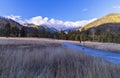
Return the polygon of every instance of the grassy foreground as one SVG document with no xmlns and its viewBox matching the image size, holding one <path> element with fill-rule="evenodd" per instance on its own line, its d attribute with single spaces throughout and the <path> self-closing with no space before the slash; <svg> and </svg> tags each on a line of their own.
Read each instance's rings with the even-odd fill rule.
<svg viewBox="0 0 120 78">
<path fill-rule="evenodd" d="M 101 59 L 92 57 L 70 49 L 65 47 L 58 43 L 46 42 L 47 41 L 42 41 L 38 44 L 33 44 L 29 43 L 23 44 L 24 42 L 21 44 L 4 44 L 0 45 L 0 78 L 120 78 L 120 66 L 115 64 L 112 64 Z"/>
</svg>

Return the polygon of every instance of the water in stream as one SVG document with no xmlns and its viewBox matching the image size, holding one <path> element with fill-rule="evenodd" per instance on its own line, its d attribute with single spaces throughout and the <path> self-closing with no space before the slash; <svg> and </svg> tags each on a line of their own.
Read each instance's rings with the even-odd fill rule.
<svg viewBox="0 0 120 78">
<path fill-rule="evenodd" d="M 66 42 L 63 42 L 63 45 L 72 49 L 74 49 L 78 51 L 87 53 L 88 54 L 93 56 L 102 58 L 108 61 L 115 63 L 120 64 L 120 54 L 118 54 L 106 51 L 94 49 L 82 46 L 78 46 L 74 44 Z"/>
</svg>

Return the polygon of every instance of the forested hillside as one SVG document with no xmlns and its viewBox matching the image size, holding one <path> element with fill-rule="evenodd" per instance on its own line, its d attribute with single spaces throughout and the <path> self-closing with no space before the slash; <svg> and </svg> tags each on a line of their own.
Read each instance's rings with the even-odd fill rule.
<svg viewBox="0 0 120 78">
<path fill-rule="evenodd" d="M 120 43 L 120 14 L 109 14 L 105 16 L 95 21 L 94 21 L 80 29 L 81 39 L 82 40 L 98 41 L 101 42 L 113 42 Z"/>
<path fill-rule="evenodd" d="M 50 28 L 46 26 L 39 26 L 32 24 L 30 25 L 32 26 L 24 26 L 15 21 L 14 20 L 2 17 L 0 17 L 0 36 L 3 37 L 33 37 L 48 38 L 53 38 L 54 36 L 54 35 L 59 31 L 54 28 Z"/>
<path fill-rule="evenodd" d="M 66 40 L 73 40 L 86 41 L 90 41 L 107 42 L 111 42 L 120 43 L 120 14 L 108 14 L 108 15 L 101 18 L 95 21 L 94 21 L 87 25 L 79 29 L 79 28 L 75 30 L 73 29 L 74 30 L 65 31 L 63 30 L 59 31 L 54 28 L 51 28 L 45 25 L 38 26 L 33 24 L 27 24 L 29 25 L 28 27 L 26 23 L 26 26 L 24 26 L 18 23 L 17 22 L 10 19 L 5 18 L 1 17 L 0 18 L 0 36 L 5 37 L 30 37 L 47 38 L 61 39 Z"/>
<path fill-rule="evenodd" d="M 66 33 L 64 32 L 61 33 L 62 37 L 62 39 L 74 40 L 85 41 L 90 41 L 105 42 L 111 42 L 120 43 L 120 14 L 109 14 L 101 18 L 90 23 L 83 27 L 78 30 L 70 31 Z"/>
<path fill-rule="evenodd" d="M 19 35 L 19 33 L 22 27 L 22 25 L 21 25 L 15 21 L 14 20 L 2 17 L 0 17 L 0 36 L 7 36 L 8 37 L 9 36 L 14 37 L 18 37 Z"/>
</svg>

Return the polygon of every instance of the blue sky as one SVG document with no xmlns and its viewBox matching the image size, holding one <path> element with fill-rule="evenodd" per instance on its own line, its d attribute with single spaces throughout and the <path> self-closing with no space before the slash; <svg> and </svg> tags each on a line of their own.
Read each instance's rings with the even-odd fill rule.
<svg viewBox="0 0 120 78">
<path fill-rule="evenodd" d="M 20 16 L 23 18 L 21 19 L 29 19 L 37 16 L 41 16 L 43 20 L 46 17 L 50 19 L 55 19 L 65 21 L 74 21 L 86 20 L 90 20 L 96 18 L 98 18 L 110 13 L 120 13 L 120 0 L 0 0 L 0 15 L 3 16 L 7 16 L 11 15 Z"/>
</svg>

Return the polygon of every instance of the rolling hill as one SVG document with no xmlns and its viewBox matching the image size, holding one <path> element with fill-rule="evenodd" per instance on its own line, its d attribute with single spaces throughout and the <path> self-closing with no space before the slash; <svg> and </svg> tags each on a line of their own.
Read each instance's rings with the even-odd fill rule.
<svg viewBox="0 0 120 78">
<path fill-rule="evenodd" d="M 81 32 L 82 30 L 86 30 L 94 27 L 104 26 L 105 27 L 105 26 L 108 26 L 110 28 L 112 27 L 112 28 L 115 28 L 115 25 L 117 30 L 117 27 L 120 27 L 120 14 L 117 13 L 112 13 L 102 17 L 103 17 L 92 22 L 79 29 Z M 109 26 L 110 26 L 110 27 Z"/>
<path fill-rule="evenodd" d="M 120 43 L 120 14 L 116 13 L 111 13 L 113 14 L 109 14 L 105 16 L 103 16 L 103 17 L 96 20 L 90 23 L 79 29 L 82 35 L 82 40 L 98 41 L 101 42 L 111 42 Z"/>
</svg>

